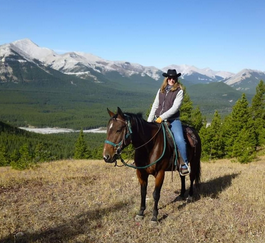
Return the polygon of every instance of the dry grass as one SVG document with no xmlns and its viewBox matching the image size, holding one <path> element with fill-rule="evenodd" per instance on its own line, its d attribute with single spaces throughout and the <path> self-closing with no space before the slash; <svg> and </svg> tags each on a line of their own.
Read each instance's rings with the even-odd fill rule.
<svg viewBox="0 0 265 243">
<path fill-rule="evenodd" d="M 224 160 L 208 163 L 202 163 L 202 182 L 200 192 L 196 191 L 196 199 L 190 203 L 175 200 L 180 191 L 180 181 L 176 172 L 172 183 L 170 171 L 168 172 L 161 193 L 159 216 L 159 223 L 155 226 L 150 224 L 153 204 L 152 194 L 154 181 L 153 177 L 149 178 L 148 197 L 146 215 L 143 221 L 137 223 L 134 219 L 140 205 L 140 190 L 134 169 L 123 167 L 114 167 L 101 161 L 62 161 L 42 164 L 34 170 L 16 171 L 9 168 L 0 168 L 0 242 L 123 242 L 136 242 L 140 243 L 155 242 L 167 243 L 178 242 L 248 242 L 265 243 L 265 231 L 264 227 L 265 211 L 265 185 L 265 156 L 258 161 L 245 165 Z"/>
</svg>

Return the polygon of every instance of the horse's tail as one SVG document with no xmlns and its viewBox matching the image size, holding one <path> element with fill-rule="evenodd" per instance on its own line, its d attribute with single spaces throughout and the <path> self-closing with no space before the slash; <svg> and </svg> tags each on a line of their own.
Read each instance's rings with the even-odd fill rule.
<svg viewBox="0 0 265 243">
<path fill-rule="evenodd" d="M 201 140 L 198 134 L 194 129 L 193 131 L 195 136 L 196 136 L 197 141 L 196 145 L 194 149 L 194 155 L 193 160 L 194 158 L 194 163 L 195 171 L 194 169 L 195 181 L 195 186 L 198 187 L 200 186 L 201 172 L 201 160 L 200 162 L 201 154 Z"/>
</svg>

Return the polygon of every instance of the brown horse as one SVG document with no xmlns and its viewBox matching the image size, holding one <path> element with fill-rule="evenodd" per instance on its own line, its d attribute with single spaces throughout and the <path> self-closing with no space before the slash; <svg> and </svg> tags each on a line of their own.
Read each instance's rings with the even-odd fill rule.
<svg viewBox="0 0 265 243">
<path fill-rule="evenodd" d="M 158 204 L 160 197 L 161 187 L 162 187 L 165 175 L 165 171 L 169 171 L 179 167 L 180 160 L 173 145 L 172 140 L 168 134 L 163 124 L 150 123 L 145 120 L 139 115 L 128 113 L 123 113 L 119 107 L 116 114 L 108 110 L 110 117 L 107 128 L 107 139 L 104 146 L 103 155 L 105 162 L 110 163 L 114 163 L 119 157 L 122 150 L 131 143 L 135 150 L 134 162 L 135 166 L 125 164 L 136 169 L 137 176 L 141 187 L 141 203 L 140 210 L 137 216 L 141 218 L 144 216 L 144 211 L 146 208 L 146 195 L 149 175 L 153 175 L 155 178 L 155 188 L 153 192 L 154 203 L 152 221 L 157 221 L 158 211 Z M 193 130 L 196 141 L 192 146 L 187 141 L 187 151 L 191 169 L 190 176 L 190 185 L 189 196 L 192 197 L 193 193 L 193 183 L 195 180 L 195 184 L 199 184 L 200 180 L 200 164 L 201 146 L 200 139 L 197 133 Z M 185 176 L 181 176 L 181 197 L 184 197 L 185 189 Z M 178 161 L 176 167 L 174 162 Z"/>
</svg>

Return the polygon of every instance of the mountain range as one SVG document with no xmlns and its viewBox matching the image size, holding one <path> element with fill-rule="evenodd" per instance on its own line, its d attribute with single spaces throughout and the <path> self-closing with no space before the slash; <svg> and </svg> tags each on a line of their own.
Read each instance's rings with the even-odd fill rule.
<svg viewBox="0 0 265 243">
<path fill-rule="evenodd" d="M 25 62 L 30 62 L 38 65 L 42 68 L 47 67 L 61 72 L 68 75 L 75 75 L 83 79 L 91 79 L 95 82 L 103 82 L 102 77 L 103 76 L 108 79 L 108 75 L 115 72 L 117 74 L 122 78 L 131 78 L 135 76 L 139 78 L 150 78 L 156 81 L 161 81 L 161 74 L 168 69 L 175 69 L 183 75 L 180 77 L 186 81 L 188 85 L 192 84 L 218 82 L 223 82 L 237 89 L 246 92 L 253 93 L 253 87 L 255 93 L 255 87 L 260 80 L 265 80 L 265 72 L 256 70 L 245 69 L 236 74 L 225 71 L 214 71 L 209 68 L 200 69 L 190 65 L 171 65 L 161 69 L 151 66 L 147 67 L 137 63 L 131 63 L 128 61 L 110 61 L 88 53 L 76 52 L 70 52 L 63 54 L 58 54 L 50 49 L 39 46 L 28 39 L 24 39 L 5 44 L 0 46 L 0 58 L 1 62 L 0 71 L 0 81 L 3 82 L 11 81 L 15 82 L 21 80 L 12 70 L 9 65 L 10 61 L 16 60 L 22 63 Z"/>
<path fill-rule="evenodd" d="M 163 79 L 162 73 L 173 68 L 182 73 L 181 78 L 192 99 L 204 112 L 208 114 L 219 108 L 224 114 L 230 111 L 231 107 L 243 92 L 247 94 L 249 101 L 255 93 L 257 85 L 261 80 L 265 80 L 265 72 L 256 70 L 245 69 L 236 74 L 224 71 L 214 71 L 209 68 L 200 69 L 190 65 L 170 65 L 161 69 L 151 66 L 145 66 L 127 61 L 110 61 L 88 53 L 74 52 L 59 54 L 48 48 L 40 47 L 29 39 L 24 39 L 5 44 L 0 46 L 0 92 L 3 92 L 0 98 L 0 103 L 6 103 L 14 94 L 18 100 L 13 101 L 12 109 L 6 108 L 6 115 L 2 110 L 2 116 L 7 120 L 16 120 L 20 117 L 19 126 L 29 125 L 28 119 L 32 119 L 33 115 L 26 118 L 24 114 L 16 115 L 12 113 L 22 112 L 23 109 L 18 110 L 14 108 L 21 101 L 28 105 L 27 111 L 37 110 L 38 114 L 34 120 L 37 125 L 40 116 L 46 113 L 58 111 L 58 102 L 66 106 L 61 105 L 62 112 L 66 112 L 70 118 L 69 106 L 73 109 L 83 108 L 85 113 L 84 99 L 94 112 L 99 102 L 103 106 L 119 103 L 132 111 L 140 110 L 146 112 L 152 102 L 153 98 Z M 33 99 L 44 106 L 43 110 L 38 106 L 32 108 Z M 94 119 L 88 127 L 98 127 L 98 120 Z M 64 127 L 79 128 L 65 123 Z M 48 109 L 47 104 L 52 104 Z M 97 115 L 102 118 L 102 113 Z"/>
</svg>

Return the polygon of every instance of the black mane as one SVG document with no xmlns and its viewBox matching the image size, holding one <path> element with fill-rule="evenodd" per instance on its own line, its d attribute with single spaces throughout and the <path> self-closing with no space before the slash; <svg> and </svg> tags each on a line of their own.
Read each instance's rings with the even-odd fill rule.
<svg viewBox="0 0 265 243">
<path fill-rule="evenodd" d="M 143 119 L 143 116 L 141 112 L 135 113 L 137 114 L 127 112 L 123 113 L 131 117 L 137 117 L 141 119 Z"/>
<path fill-rule="evenodd" d="M 150 129 L 147 129 L 149 124 L 143 117 L 142 113 L 135 113 L 137 114 L 131 113 L 123 113 L 126 115 L 131 118 L 130 119 L 131 123 L 134 124 L 137 131 L 138 136 L 142 137 L 140 138 L 145 138 L 148 133 L 149 135 Z"/>
</svg>

